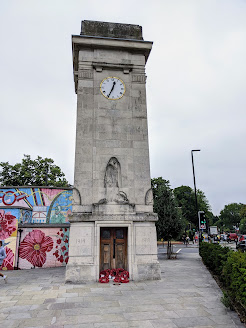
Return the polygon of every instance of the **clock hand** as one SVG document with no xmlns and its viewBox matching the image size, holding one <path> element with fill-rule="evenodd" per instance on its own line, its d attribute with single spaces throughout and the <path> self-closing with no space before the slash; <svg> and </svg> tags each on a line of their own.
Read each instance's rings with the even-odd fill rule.
<svg viewBox="0 0 246 328">
<path fill-rule="evenodd" d="M 113 90 L 116 83 L 114 80 L 112 88 L 110 92 L 107 97 L 109 97 Z"/>
</svg>

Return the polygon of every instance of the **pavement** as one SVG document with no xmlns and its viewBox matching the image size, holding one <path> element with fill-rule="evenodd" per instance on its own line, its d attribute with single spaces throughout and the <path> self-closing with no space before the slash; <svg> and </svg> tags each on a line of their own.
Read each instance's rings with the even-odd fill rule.
<svg viewBox="0 0 246 328">
<path fill-rule="evenodd" d="M 240 321 L 236 313 L 226 309 L 220 300 L 222 293 L 214 280 L 203 264 L 199 256 L 197 247 L 184 247 L 176 245 L 176 249 L 182 248 L 176 259 L 167 260 L 164 247 L 159 247 L 159 257 L 162 275 L 162 280 L 158 281 L 132 282 L 119 285 L 94 283 L 88 284 L 65 284 L 64 280 L 65 268 L 61 267 L 57 268 L 9 271 L 7 285 L 0 279 L 0 327 L 43 327 L 59 327 L 68 328 L 72 327 L 91 328 L 128 328 L 132 327 L 151 328 L 236 328 L 245 327 Z"/>
</svg>

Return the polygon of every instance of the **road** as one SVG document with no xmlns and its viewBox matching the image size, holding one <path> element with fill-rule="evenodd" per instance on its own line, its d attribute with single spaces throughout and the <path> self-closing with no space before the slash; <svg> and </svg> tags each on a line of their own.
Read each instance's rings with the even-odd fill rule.
<svg viewBox="0 0 246 328">
<path fill-rule="evenodd" d="M 173 246 L 172 244 L 173 250 L 174 254 L 175 253 L 180 249 L 181 249 L 180 254 L 194 254 L 199 252 L 199 249 L 197 245 L 191 245 L 191 244 L 186 247 L 184 244 L 174 244 Z M 164 259 L 162 258 L 166 257 L 167 248 L 166 244 L 163 248 L 163 245 L 159 245 L 161 246 L 158 246 L 158 258 L 160 259 Z"/>
<path fill-rule="evenodd" d="M 173 247 L 173 251 L 174 253 L 181 249 L 180 254 L 194 254 L 199 252 L 199 250 L 198 245 L 194 244 L 190 244 L 187 246 L 186 246 L 183 244 L 173 244 L 172 247 Z M 166 244 L 163 248 L 163 245 L 159 245 L 158 248 L 158 258 L 163 259 L 164 256 L 166 256 L 167 249 L 167 245 Z M 221 241 L 223 242 L 220 242 L 220 245 L 224 247 L 229 247 L 235 251 L 236 251 L 236 243 L 234 242 L 229 243 L 225 242 Z"/>
</svg>

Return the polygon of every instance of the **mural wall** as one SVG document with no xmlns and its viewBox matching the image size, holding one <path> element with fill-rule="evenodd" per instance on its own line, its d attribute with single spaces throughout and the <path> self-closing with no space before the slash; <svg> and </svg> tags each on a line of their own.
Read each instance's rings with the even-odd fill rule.
<svg viewBox="0 0 246 328">
<path fill-rule="evenodd" d="M 16 213 L 19 211 L 6 211 L 2 209 L 0 209 L 0 240 L 2 240 L 6 253 L 7 256 L 0 267 L 1 270 L 11 270 L 14 268 L 15 262 L 16 245 L 17 237 L 17 233 L 18 223 L 16 217 Z"/>
<path fill-rule="evenodd" d="M 12 210 L 18 208 L 19 208 L 19 212 L 17 217 L 16 217 L 19 223 L 63 223 L 68 222 L 68 214 L 70 214 L 72 210 L 72 189 L 67 190 L 52 188 L 32 188 L 28 187 L 24 188 L 20 187 L 21 188 L 0 189 L 0 208 L 7 208 Z"/>
<path fill-rule="evenodd" d="M 52 267 L 64 265 L 68 262 L 69 238 L 69 228 L 43 228 L 37 229 L 27 228 L 22 232 L 20 245 L 19 250 L 19 269 L 28 269 L 38 267 Z"/>
<path fill-rule="evenodd" d="M 49 267 L 64 265 L 68 262 L 69 232 L 69 228 L 60 227 L 58 226 L 68 222 L 68 216 L 72 211 L 72 189 L 67 189 L 22 187 L 18 188 L 0 188 L 0 238 L 3 242 L 7 256 L 2 265 L 2 270 L 12 270 L 18 263 L 18 268 Z M 18 223 L 22 227 L 21 236 L 18 232 Z M 28 228 L 25 228 L 25 224 L 28 224 Z M 52 228 L 48 226 L 52 224 Z"/>
</svg>

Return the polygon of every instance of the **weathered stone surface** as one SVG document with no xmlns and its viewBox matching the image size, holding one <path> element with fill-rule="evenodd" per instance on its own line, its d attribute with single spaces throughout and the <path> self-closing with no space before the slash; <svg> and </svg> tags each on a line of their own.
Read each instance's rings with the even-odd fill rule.
<svg viewBox="0 0 246 328">
<path fill-rule="evenodd" d="M 157 255 L 155 222 L 158 218 L 153 212 L 153 204 L 150 191 L 151 185 L 150 175 L 146 97 L 146 84 L 145 65 L 152 46 L 152 42 L 143 41 L 141 26 L 135 25 L 88 21 L 83 21 L 81 35 L 72 37 L 75 87 L 77 94 L 77 124 L 75 162 L 74 197 L 73 212 L 69 219 L 71 223 L 69 261 L 66 273 L 66 281 L 72 282 L 98 281 L 100 264 L 100 229 L 107 227 L 122 227 L 127 228 L 127 249 L 128 269 L 131 280 L 160 279 L 160 272 Z M 109 77 L 121 80 L 124 93 L 118 100 L 108 99 L 99 88 Z"/>
<path fill-rule="evenodd" d="M 109 221 L 116 221 L 120 222 L 125 221 L 146 222 L 144 221 L 151 222 L 149 221 L 155 222 L 159 219 L 155 213 L 144 213 L 144 210 L 142 213 L 124 214 L 123 215 L 122 210 L 118 215 L 116 210 L 112 211 L 113 214 L 110 214 L 110 210 L 108 214 L 89 213 L 79 212 L 79 211 L 70 216 L 70 222 L 82 222 Z M 155 238 L 155 235 L 151 237 Z"/>
<path fill-rule="evenodd" d="M 90 21 L 84 20 L 81 24 L 81 35 L 95 36 L 106 37 L 118 38 L 131 39 L 143 40 L 142 33 L 142 27 L 138 25 L 128 24 L 113 23 L 97 21 Z"/>
</svg>

